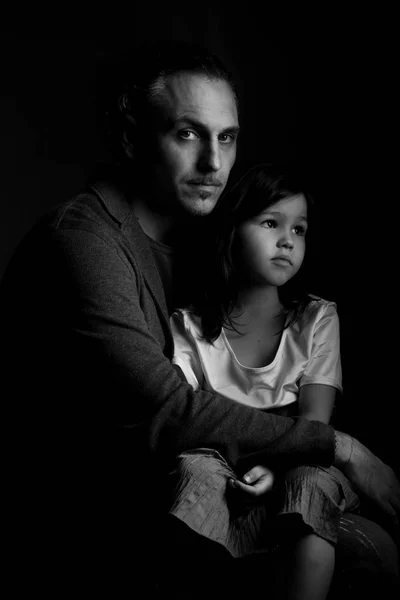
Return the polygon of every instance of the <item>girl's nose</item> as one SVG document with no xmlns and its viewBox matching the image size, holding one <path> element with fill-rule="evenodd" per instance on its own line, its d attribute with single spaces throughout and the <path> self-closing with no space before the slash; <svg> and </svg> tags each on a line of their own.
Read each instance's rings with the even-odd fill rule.
<svg viewBox="0 0 400 600">
<path fill-rule="evenodd" d="M 290 250 L 293 249 L 294 245 L 293 241 L 290 235 L 284 235 L 278 244 L 279 247 L 286 248 Z"/>
</svg>

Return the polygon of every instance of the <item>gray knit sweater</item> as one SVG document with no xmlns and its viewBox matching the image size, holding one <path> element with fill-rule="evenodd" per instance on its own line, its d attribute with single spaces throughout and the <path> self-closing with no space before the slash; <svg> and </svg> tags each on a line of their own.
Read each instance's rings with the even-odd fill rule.
<svg viewBox="0 0 400 600">
<path fill-rule="evenodd" d="M 194 392 L 171 364 L 173 348 L 163 287 L 148 242 L 122 190 L 114 183 L 102 181 L 90 186 L 72 200 L 57 207 L 36 225 L 20 246 L 3 279 L 0 292 L 3 346 L 9 348 L 4 371 L 12 381 L 13 396 L 24 418 L 32 419 L 32 423 L 45 423 L 97 428 L 113 423 L 122 427 L 134 454 L 145 452 L 167 462 L 182 450 L 198 447 L 210 447 L 219 450 L 233 467 L 242 468 L 261 463 L 290 465 L 302 463 L 332 464 L 334 454 L 334 437 L 332 428 L 322 423 L 282 417 L 252 409 L 204 391 Z"/>
</svg>

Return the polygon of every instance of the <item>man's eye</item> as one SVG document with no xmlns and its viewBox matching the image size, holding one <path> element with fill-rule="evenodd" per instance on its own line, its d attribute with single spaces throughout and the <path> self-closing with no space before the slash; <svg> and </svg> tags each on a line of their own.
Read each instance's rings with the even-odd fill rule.
<svg viewBox="0 0 400 600">
<path fill-rule="evenodd" d="M 196 139 L 198 136 L 196 133 L 190 130 L 181 130 L 178 135 L 182 138 L 186 140 Z"/>
<path fill-rule="evenodd" d="M 219 137 L 219 141 L 225 144 L 227 143 L 231 143 L 235 142 L 236 138 L 235 135 L 231 134 L 220 134 Z"/>
</svg>

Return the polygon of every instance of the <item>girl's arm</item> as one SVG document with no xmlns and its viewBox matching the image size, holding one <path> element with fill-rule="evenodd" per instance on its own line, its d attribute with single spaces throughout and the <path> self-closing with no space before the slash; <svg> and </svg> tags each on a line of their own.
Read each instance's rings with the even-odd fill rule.
<svg viewBox="0 0 400 600">
<path fill-rule="evenodd" d="M 328 424 L 332 415 L 337 390 L 332 386 L 321 384 L 309 384 L 301 386 L 300 390 L 299 399 L 299 416 L 303 417 L 309 420 L 316 420 Z"/>
<path fill-rule="evenodd" d="M 299 394 L 299 415 L 309 420 L 318 421 L 328 424 L 332 416 L 337 390 L 342 391 L 342 377 L 340 353 L 340 330 L 338 317 L 335 304 L 331 302 L 321 302 L 314 317 L 311 352 L 310 359 L 301 378 Z"/>
</svg>

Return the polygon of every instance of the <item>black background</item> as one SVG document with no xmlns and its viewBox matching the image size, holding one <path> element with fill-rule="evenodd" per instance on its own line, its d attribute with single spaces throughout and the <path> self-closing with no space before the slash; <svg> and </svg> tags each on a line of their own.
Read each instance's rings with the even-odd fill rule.
<svg viewBox="0 0 400 600">
<path fill-rule="evenodd" d="M 187 6 L 176 13 L 150 5 L 139 7 L 133 3 L 129 13 L 100 26 L 92 22 L 79 28 L 79 16 L 67 30 L 61 13 L 51 27 L 25 26 L 1 33 L 2 76 L 0 161 L 1 165 L 0 278 L 19 240 L 43 211 L 77 191 L 98 160 L 107 156 L 98 127 L 98 91 L 104 66 L 120 52 L 127 51 L 140 41 L 151 39 L 184 39 L 205 43 L 225 61 L 239 81 L 242 131 L 239 156 L 249 160 L 277 161 L 298 160 L 309 173 L 315 196 L 322 210 L 322 245 L 315 292 L 337 301 L 342 325 L 342 347 L 345 393 L 338 410 L 340 426 L 355 433 L 390 463 L 398 465 L 397 436 L 398 372 L 396 343 L 398 339 L 396 197 L 399 191 L 388 184 L 389 165 L 395 157 L 395 141 L 397 60 L 391 30 L 394 15 L 336 12 L 295 15 L 273 13 L 269 5 L 261 11 L 245 6 L 240 12 L 231 5 L 223 10 Z"/>
</svg>

